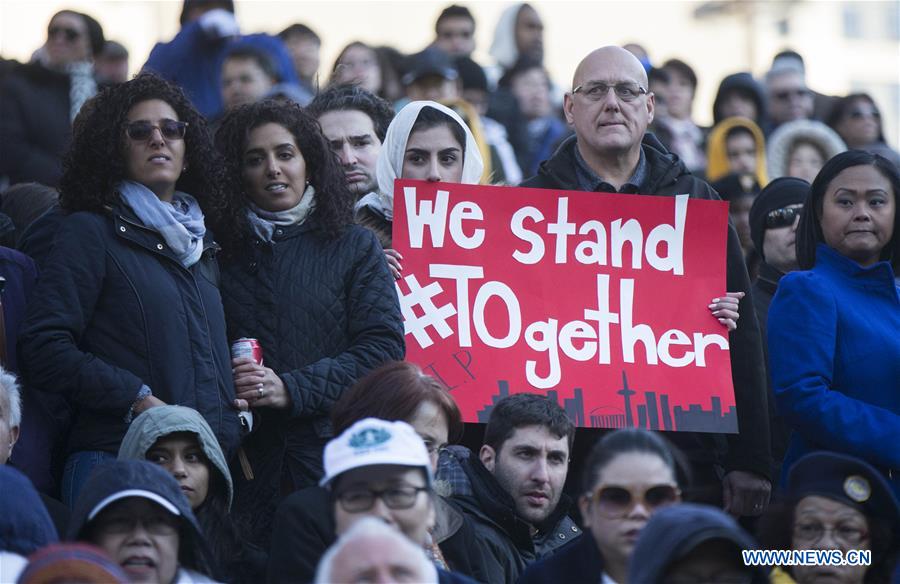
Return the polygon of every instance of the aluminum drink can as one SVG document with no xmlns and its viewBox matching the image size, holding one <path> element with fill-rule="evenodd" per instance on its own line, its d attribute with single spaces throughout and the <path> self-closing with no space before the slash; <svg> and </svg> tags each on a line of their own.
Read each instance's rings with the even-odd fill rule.
<svg viewBox="0 0 900 584">
<path fill-rule="evenodd" d="M 258 366 L 263 364 L 263 351 L 257 339 L 243 337 L 238 339 L 231 344 L 231 354 L 232 358 L 252 358 Z"/>
</svg>

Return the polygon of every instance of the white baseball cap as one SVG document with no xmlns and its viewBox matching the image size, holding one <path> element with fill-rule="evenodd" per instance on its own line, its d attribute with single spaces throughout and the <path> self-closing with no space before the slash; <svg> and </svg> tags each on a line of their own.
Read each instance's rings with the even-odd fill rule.
<svg viewBox="0 0 900 584">
<path fill-rule="evenodd" d="M 324 451 L 323 460 L 325 475 L 320 482 L 320 486 L 327 486 L 338 476 L 352 469 L 377 465 L 393 465 L 424 468 L 427 479 L 427 486 L 431 486 L 433 482 L 430 458 L 423 441 L 410 425 L 401 421 L 390 422 L 375 418 L 366 418 L 354 424 L 340 435 L 327 443 Z"/>
</svg>

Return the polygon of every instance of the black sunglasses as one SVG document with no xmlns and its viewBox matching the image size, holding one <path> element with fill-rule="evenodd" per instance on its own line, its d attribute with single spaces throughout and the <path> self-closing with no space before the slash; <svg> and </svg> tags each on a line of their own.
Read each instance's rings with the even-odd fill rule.
<svg viewBox="0 0 900 584">
<path fill-rule="evenodd" d="M 64 35 L 66 41 L 71 43 L 80 38 L 81 34 L 79 31 L 71 28 L 59 26 L 55 26 L 48 29 L 48 38 L 52 38 L 60 34 Z"/>
<path fill-rule="evenodd" d="M 126 133 L 129 138 L 135 141 L 144 141 L 150 138 L 154 129 L 158 129 L 163 138 L 170 140 L 179 140 L 184 138 L 188 123 L 169 119 L 162 119 L 158 125 L 154 125 L 147 121 L 139 121 L 128 123 L 125 128 Z"/>
<path fill-rule="evenodd" d="M 802 209 L 800 208 L 781 208 L 769 212 L 766 217 L 766 228 L 776 228 L 790 226 L 794 223 L 796 218 L 800 216 Z"/>
</svg>

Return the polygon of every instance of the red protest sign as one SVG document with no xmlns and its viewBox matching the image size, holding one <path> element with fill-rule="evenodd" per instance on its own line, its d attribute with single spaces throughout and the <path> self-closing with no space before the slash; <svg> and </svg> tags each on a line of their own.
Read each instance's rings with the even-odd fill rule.
<svg viewBox="0 0 900 584">
<path fill-rule="evenodd" d="M 467 421 L 486 422 L 493 404 L 505 394 L 524 392 L 541 393 L 556 399 L 578 426 L 610 428 L 632 426 L 675 431 L 738 432 L 726 330 L 708 311 L 709 301 L 725 292 L 727 203 L 687 198 L 590 193 L 398 180 L 395 186 L 393 244 L 403 254 L 403 278 L 396 283 L 405 322 L 407 358 L 447 384 Z"/>
</svg>

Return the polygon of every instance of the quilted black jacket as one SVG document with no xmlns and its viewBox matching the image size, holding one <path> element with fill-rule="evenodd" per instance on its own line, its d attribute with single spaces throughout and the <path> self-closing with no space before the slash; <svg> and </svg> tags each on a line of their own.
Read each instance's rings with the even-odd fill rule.
<svg viewBox="0 0 900 584">
<path fill-rule="evenodd" d="M 331 433 L 329 410 L 347 387 L 388 360 L 402 360 L 405 354 L 403 324 L 396 292 L 380 245 L 371 232 L 357 225 L 348 226 L 338 238 L 327 240 L 315 228 L 315 215 L 301 225 L 277 228 L 272 244 L 257 240 L 222 263 L 222 292 L 229 338 L 249 337 L 258 339 L 263 350 L 264 364 L 279 374 L 292 401 L 290 410 L 283 412 L 261 409 L 259 426 L 243 443 L 255 478 L 248 482 L 243 471 L 237 472 L 235 508 L 255 508 L 253 520 L 265 534 L 283 490 L 295 490 L 315 483 L 321 473 L 321 452 Z"/>
</svg>

